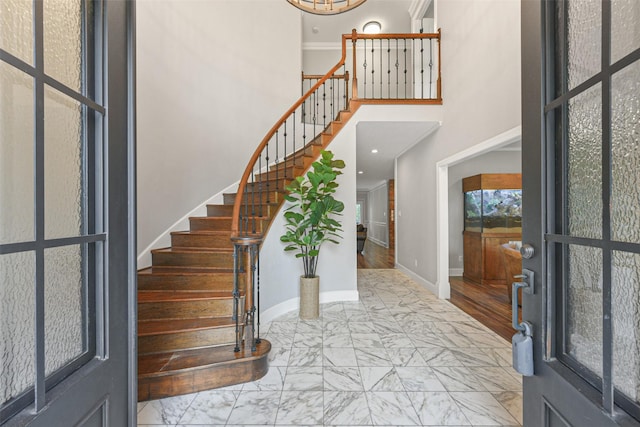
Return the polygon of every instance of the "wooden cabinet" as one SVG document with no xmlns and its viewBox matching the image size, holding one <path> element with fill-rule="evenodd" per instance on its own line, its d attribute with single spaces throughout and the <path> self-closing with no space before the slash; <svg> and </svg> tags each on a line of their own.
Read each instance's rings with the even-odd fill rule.
<svg viewBox="0 0 640 427">
<path fill-rule="evenodd" d="M 502 253 L 500 248 L 502 244 L 521 239 L 521 233 L 507 233 L 493 234 L 468 231 L 463 231 L 464 259 L 464 278 L 482 284 L 506 284 L 505 273 Z"/>
<path fill-rule="evenodd" d="M 502 284 L 506 283 L 503 257 L 500 246 L 511 241 L 521 240 L 521 174 L 482 174 L 463 179 L 465 229 L 463 233 L 464 277 L 472 281 L 483 284 L 491 283 L 496 284 Z"/>
</svg>

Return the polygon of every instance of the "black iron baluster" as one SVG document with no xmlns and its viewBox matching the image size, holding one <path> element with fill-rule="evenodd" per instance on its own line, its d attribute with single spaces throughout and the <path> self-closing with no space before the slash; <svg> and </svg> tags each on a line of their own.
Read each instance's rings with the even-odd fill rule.
<svg viewBox="0 0 640 427">
<path fill-rule="evenodd" d="M 421 65 L 421 69 L 420 74 L 421 72 L 421 99 L 424 99 L 424 49 L 423 44 L 424 40 L 422 37 L 420 40 L 420 53 Z M 423 29 L 421 27 L 420 33 L 422 34 L 423 33 Z"/>
<path fill-rule="evenodd" d="M 257 274 L 257 296 L 256 294 L 257 304 L 257 333 L 256 344 L 259 344 L 261 342 L 260 335 L 260 276 L 260 254 L 259 249 L 256 254 Z"/>
<path fill-rule="evenodd" d="M 399 98 L 399 64 L 399 42 L 397 38 L 396 41 L 396 60 L 395 64 L 396 72 L 396 98 Z"/>
<path fill-rule="evenodd" d="M 255 192 L 256 194 L 255 186 L 255 182 L 254 175 L 255 169 L 251 171 L 251 220 L 250 218 L 252 234 L 256 234 L 256 225 L 255 204 Z"/>
<path fill-rule="evenodd" d="M 367 96 L 367 62 L 366 58 L 367 52 L 367 40 L 365 37 L 364 41 L 364 45 L 363 54 L 364 60 L 363 67 L 364 69 L 363 73 L 364 79 L 363 85 L 364 91 L 364 97 L 366 100 Z"/>
<path fill-rule="evenodd" d="M 240 297 L 238 280 L 239 282 L 238 255 L 238 245 L 234 243 L 233 261 L 234 269 L 234 281 L 233 296 L 234 300 L 233 307 L 233 313 L 232 318 L 235 322 L 235 345 L 234 352 L 239 352 L 240 350 L 239 311 L 239 295 Z"/>
<path fill-rule="evenodd" d="M 294 110 L 292 115 L 293 119 L 292 130 L 293 146 L 292 153 L 294 164 L 295 166 L 296 156 L 296 111 Z"/>
<path fill-rule="evenodd" d="M 283 146 L 284 151 L 283 155 L 284 165 L 284 175 L 283 180 L 286 179 L 287 171 L 287 121 L 285 120 L 283 124 L 283 142 L 284 148 Z"/>
<path fill-rule="evenodd" d="M 380 47 L 379 54 L 380 66 L 379 71 L 380 69 L 380 98 L 383 98 L 383 69 L 383 40 L 379 38 Z"/>
<path fill-rule="evenodd" d="M 371 41 L 371 75 L 372 93 L 371 98 L 375 98 L 375 65 L 374 48 L 375 44 L 373 38 Z"/>
<path fill-rule="evenodd" d="M 432 98 L 433 90 L 433 39 L 429 39 L 430 52 L 429 69 L 429 96 L 430 100 Z"/>
<path fill-rule="evenodd" d="M 387 39 L 388 48 L 387 49 L 387 64 L 388 68 L 387 77 L 388 75 L 387 89 L 388 93 L 387 94 L 387 98 L 390 99 L 391 97 L 391 65 L 390 61 L 391 57 L 390 50 L 391 39 Z"/>
<path fill-rule="evenodd" d="M 407 46 L 406 48 L 407 41 L 405 37 L 404 42 L 404 97 L 406 100 L 407 96 Z"/>
<path fill-rule="evenodd" d="M 270 183 L 268 175 L 269 167 L 269 143 L 267 143 L 265 149 L 266 154 L 265 159 L 265 171 L 267 174 L 265 180 L 267 194 L 269 194 L 270 188 Z M 269 209 L 268 204 L 269 206 L 269 196 L 267 196 L 267 202 L 266 200 L 267 208 L 265 209 Z M 262 205 L 261 207 L 261 216 L 263 216 L 264 212 L 262 209 Z M 262 169 L 261 171 L 261 178 L 262 176 Z"/>
<path fill-rule="evenodd" d="M 335 97 L 334 90 L 334 77 L 332 76 L 330 80 L 330 110 L 331 116 L 330 116 L 332 120 L 335 119 L 334 110 L 334 95 Z"/>
<path fill-rule="evenodd" d="M 323 129 L 326 129 L 326 84 L 326 80 L 322 85 L 323 91 L 322 95 L 323 109 Z"/>
<path fill-rule="evenodd" d="M 276 130 L 275 135 L 276 140 L 275 141 L 275 160 L 274 164 L 275 172 L 275 186 L 277 187 L 280 185 L 279 180 L 279 130 Z"/>
</svg>

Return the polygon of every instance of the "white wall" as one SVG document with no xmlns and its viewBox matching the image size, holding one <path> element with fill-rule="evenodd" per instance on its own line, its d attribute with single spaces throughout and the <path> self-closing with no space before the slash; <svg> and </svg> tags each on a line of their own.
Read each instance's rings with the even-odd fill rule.
<svg viewBox="0 0 640 427">
<path fill-rule="evenodd" d="M 274 123 L 299 98 L 301 61 L 301 13 L 281 0 L 223 0 L 209 1 L 187 0 L 137 0 L 137 104 L 138 254 L 142 253 L 156 238 L 191 210 L 239 179 L 251 154 Z M 167 245 L 169 241 L 163 240 L 158 245 Z"/>
<path fill-rule="evenodd" d="M 464 199 L 462 191 L 462 179 L 471 176 L 483 173 L 521 173 L 521 151 L 494 151 L 471 159 L 455 165 L 448 169 L 449 175 L 448 183 L 449 187 L 449 270 L 457 270 L 455 274 L 460 275 L 463 268 L 463 263 L 460 259 L 463 254 L 463 241 L 462 234 L 464 227 Z"/>
<path fill-rule="evenodd" d="M 388 182 L 386 181 L 377 187 L 370 190 L 368 198 L 369 202 L 368 207 L 369 217 L 369 224 L 367 238 L 377 244 L 388 248 L 389 244 L 388 239 L 389 235 L 388 212 Z"/>
<path fill-rule="evenodd" d="M 435 8 L 437 25 L 442 29 L 442 84 L 443 88 L 442 127 L 399 158 L 397 162 L 396 198 L 397 264 L 416 278 L 437 287 L 436 208 L 436 162 L 515 127 L 520 125 L 520 2 L 508 0 L 460 1 L 438 1 Z"/>
</svg>

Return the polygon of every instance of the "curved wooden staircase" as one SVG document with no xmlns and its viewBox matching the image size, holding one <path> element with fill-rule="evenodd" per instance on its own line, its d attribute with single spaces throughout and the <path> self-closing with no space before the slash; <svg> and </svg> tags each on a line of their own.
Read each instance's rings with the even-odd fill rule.
<svg viewBox="0 0 640 427">
<path fill-rule="evenodd" d="M 256 380 L 265 375 L 268 369 L 268 354 L 272 345 L 263 338 L 253 353 L 244 345 L 239 352 L 234 352 L 236 331 L 233 317 L 233 246 L 231 238 L 232 213 L 237 194 L 224 194 L 224 205 L 207 205 L 207 217 L 190 217 L 190 230 L 171 233 L 171 247 L 152 251 L 152 267 L 138 271 L 138 400 L 142 401 L 189 393 Z M 263 216 L 256 218 L 260 234 L 265 235 L 283 200 L 284 187 L 296 177 L 302 175 L 319 156 L 351 116 L 359 104 L 351 102 L 349 111 L 343 111 L 325 130 L 302 149 L 289 156 L 278 166 L 273 166 L 259 177 L 258 182 L 248 186 L 263 186 L 258 207 Z M 242 301 L 246 290 L 241 288 L 240 292 Z"/>
<path fill-rule="evenodd" d="M 266 375 L 271 344 L 259 336 L 260 291 L 259 272 L 259 248 L 284 199 L 285 186 L 309 168 L 362 103 L 379 104 L 442 104 L 439 53 L 440 33 L 361 35 L 354 31 L 342 36 L 342 59 L 324 76 L 303 76 L 303 82 L 309 78 L 311 87 L 280 119 L 267 133 L 249 161 L 235 194 L 225 194 L 222 205 L 207 206 L 207 216 L 190 218 L 190 230 L 171 233 L 171 247 L 152 251 L 152 267 L 138 271 L 138 397 L 140 401 L 190 393 L 255 380 Z M 407 66 L 418 51 L 422 57 L 421 63 L 437 69 L 437 82 L 427 86 L 424 70 L 420 69 L 420 86 L 407 83 Z M 373 57 L 375 48 L 390 57 L 385 61 L 364 61 L 364 83 L 360 85 L 366 99 L 358 98 L 356 43 L 363 40 L 365 49 Z M 386 64 L 387 87 L 383 90 L 382 79 L 374 80 L 375 63 Z M 353 62 L 351 81 L 345 64 L 348 41 L 352 44 Z M 394 45 L 395 59 L 390 56 Z M 367 99 L 367 87 L 372 95 Z"/>
</svg>

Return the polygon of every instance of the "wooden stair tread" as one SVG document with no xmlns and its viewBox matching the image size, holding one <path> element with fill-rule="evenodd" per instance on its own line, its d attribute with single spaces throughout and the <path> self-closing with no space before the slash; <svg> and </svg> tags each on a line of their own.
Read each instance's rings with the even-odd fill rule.
<svg viewBox="0 0 640 427">
<path fill-rule="evenodd" d="M 256 346 L 256 352 L 245 352 L 242 346 L 240 352 L 234 352 L 234 345 L 228 345 L 176 351 L 138 356 L 138 377 L 140 378 L 171 375 L 177 371 L 190 370 L 194 370 L 217 364 L 229 364 L 240 361 L 246 361 L 262 357 L 270 351 L 271 345 L 269 341 L 262 339 L 260 343 Z"/>
<path fill-rule="evenodd" d="M 160 320 L 153 320 L 139 321 L 138 326 L 138 337 L 143 336 L 174 333 L 179 332 L 235 326 L 235 321 L 230 317 L 216 317 L 214 318 L 203 318 Z"/>
<path fill-rule="evenodd" d="M 221 273 L 233 273 L 233 268 L 207 267 L 199 267 L 177 266 L 153 266 L 138 271 L 138 275 L 213 275 Z"/>
<path fill-rule="evenodd" d="M 193 230 L 191 231 L 177 231 L 171 232 L 171 235 L 208 235 L 206 236 L 215 235 L 231 235 L 231 230 Z"/>
<path fill-rule="evenodd" d="M 175 290 L 140 290 L 138 293 L 138 302 L 141 303 L 166 302 L 172 302 L 191 301 L 204 300 L 227 299 L 232 298 L 231 292 L 225 291 L 199 291 L 195 292 L 191 291 Z"/>
<path fill-rule="evenodd" d="M 155 249 L 151 251 L 152 255 L 154 253 L 219 253 L 221 252 L 230 253 L 234 252 L 232 247 L 209 248 L 205 247 L 199 248 L 176 247 L 178 248 L 170 247 L 166 248 Z"/>
</svg>

